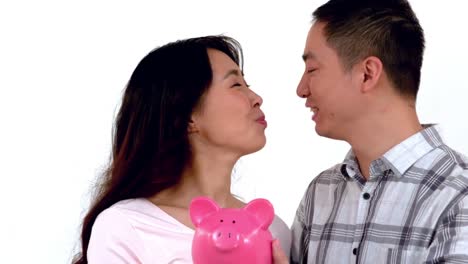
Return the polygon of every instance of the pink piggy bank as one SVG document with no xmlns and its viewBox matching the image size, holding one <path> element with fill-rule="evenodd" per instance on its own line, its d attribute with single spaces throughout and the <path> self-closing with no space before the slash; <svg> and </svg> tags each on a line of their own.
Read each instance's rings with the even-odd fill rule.
<svg viewBox="0 0 468 264">
<path fill-rule="evenodd" d="M 225 208 L 221 208 L 211 199 L 204 197 L 200 197 L 192 200 L 190 207 L 190 217 L 196 229 L 192 244 L 192 256 L 194 264 L 218 264 L 222 263 L 227 264 L 272 264 L 272 247 L 271 249 L 272 236 L 268 229 L 272 222 L 274 217 L 274 211 L 273 207 L 269 201 L 264 199 L 256 199 L 251 201 L 243 209 Z"/>
</svg>

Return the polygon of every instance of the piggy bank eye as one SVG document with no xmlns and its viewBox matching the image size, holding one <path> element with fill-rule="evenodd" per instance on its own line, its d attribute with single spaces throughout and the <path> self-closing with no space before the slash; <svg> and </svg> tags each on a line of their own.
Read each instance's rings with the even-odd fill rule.
<svg viewBox="0 0 468 264">
<path fill-rule="evenodd" d="M 220 219 L 221 224 L 223 221 L 224 223 L 223 219 Z"/>
<path fill-rule="evenodd" d="M 237 222 L 234 220 L 231 222 L 234 224 Z"/>
</svg>

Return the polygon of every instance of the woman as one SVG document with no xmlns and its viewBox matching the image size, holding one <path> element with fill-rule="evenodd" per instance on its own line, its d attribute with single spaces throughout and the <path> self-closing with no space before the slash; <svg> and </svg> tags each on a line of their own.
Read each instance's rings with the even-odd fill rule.
<svg viewBox="0 0 468 264">
<path fill-rule="evenodd" d="M 194 233 L 194 227 L 190 220 L 188 209 L 191 199 L 197 196 L 209 196 L 222 207 L 242 208 L 245 204 L 230 193 L 231 172 L 235 163 L 241 156 L 258 151 L 265 145 L 265 117 L 260 108 L 263 99 L 251 90 L 243 78 L 242 65 L 242 49 L 236 40 L 223 36 L 210 36 L 183 40 L 168 44 L 152 51 L 136 67 L 125 90 L 121 107 L 116 120 L 112 160 L 96 199 L 84 220 L 81 240 L 82 244 L 81 255 L 75 260 L 74 264 L 94 263 L 191 263 L 191 243 Z M 279 239 L 284 249 L 289 249 L 290 237 L 289 229 L 277 216 L 270 228 L 273 236 Z"/>
</svg>

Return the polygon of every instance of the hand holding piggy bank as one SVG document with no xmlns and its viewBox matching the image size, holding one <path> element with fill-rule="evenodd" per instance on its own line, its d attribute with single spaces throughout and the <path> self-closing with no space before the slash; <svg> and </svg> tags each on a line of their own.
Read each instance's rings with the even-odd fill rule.
<svg viewBox="0 0 468 264">
<path fill-rule="evenodd" d="M 268 229 L 272 222 L 274 217 L 274 211 L 273 207 L 269 201 L 264 199 L 256 199 L 251 201 L 243 209 L 225 208 L 221 208 L 211 199 L 204 197 L 200 197 L 192 200 L 190 207 L 190 216 L 196 230 L 192 244 L 192 256 L 194 264 L 218 264 L 222 263 L 229 264 L 272 264 L 272 250 L 271 248 L 272 236 Z"/>
</svg>

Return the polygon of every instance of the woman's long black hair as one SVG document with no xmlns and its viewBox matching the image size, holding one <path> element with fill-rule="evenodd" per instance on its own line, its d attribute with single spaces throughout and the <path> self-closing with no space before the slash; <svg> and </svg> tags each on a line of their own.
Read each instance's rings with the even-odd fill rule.
<svg viewBox="0 0 468 264">
<path fill-rule="evenodd" d="M 242 50 L 237 40 L 224 36 L 208 36 L 177 41 L 155 49 L 142 59 L 134 71 L 124 92 L 122 103 L 115 122 L 111 160 L 101 184 L 97 186 L 97 195 L 83 221 L 81 235 L 81 252 L 73 259 L 73 264 L 87 264 L 87 252 L 93 224 L 100 213 L 118 201 L 132 198 L 149 197 L 178 183 L 184 169 L 191 161 L 191 149 L 188 139 L 188 125 L 193 111 L 198 105 L 212 81 L 212 71 L 207 49 L 216 49 L 226 54 L 242 68 Z"/>
</svg>

